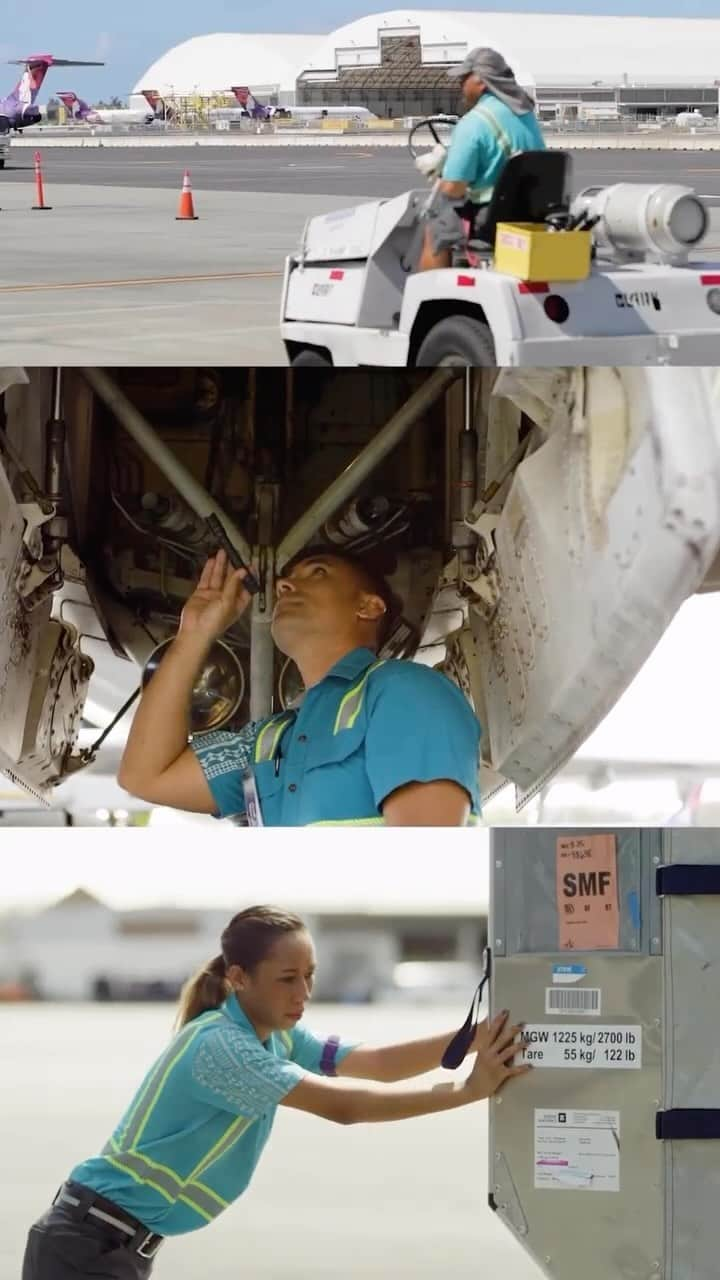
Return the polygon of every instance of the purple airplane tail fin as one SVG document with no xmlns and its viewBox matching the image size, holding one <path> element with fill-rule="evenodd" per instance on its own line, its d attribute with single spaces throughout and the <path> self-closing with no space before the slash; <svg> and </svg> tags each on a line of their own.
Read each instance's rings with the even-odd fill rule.
<svg viewBox="0 0 720 1280">
<path fill-rule="evenodd" d="M 50 64 L 45 58 L 28 59 L 25 64 L 23 74 L 9 95 L 0 101 L 0 112 L 20 115 L 34 105 Z"/>
<path fill-rule="evenodd" d="M 48 70 L 49 65 L 48 61 L 29 59 L 21 76 L 10 97 L 15 99 L 18 105 L 26 106 L 34 104 Z"/>
<path fill-rule="evenodd" d="M 24 70 L 16 86 L 8 97 L 0 100 L 0 116 L 8 117 L 12 128 L 19 129 L 39 122 L 42 118 L 42 113 L 36 105 L 36 100 L 48 70 L 52 66 L 101 66 L 105 63 L 56 58 L 49 54 L 34 54 L 25 58 L 12 60 L 13 64 L 23 66 Z M 86 104 L 80 104 L 87 110 Z"/>
<path fill-rule="evenodd" d="M 57 96 L 73 119 L 85 119 L 91 113 L 91 109 L 85 101 L 81 99 L 73 92 L 57 92 Z"/>
<path fill-rule="evenodd" d="M 140 91 L 152 110 L 155 119 L 165 121 L 170 121 L 174 119 L 175 113 L 174 109 L 168 105 L 158 91 L 149 89 Z"/>
<path fill-rule="evenodd" d="M 255 119 L 267 119 L 270 114 L 268 108 L 258 101 L 250 89 L 246 86 L 231 86 L 231 90 L 241 107 L 248 111 L 248 114 Z"/>
</svg>

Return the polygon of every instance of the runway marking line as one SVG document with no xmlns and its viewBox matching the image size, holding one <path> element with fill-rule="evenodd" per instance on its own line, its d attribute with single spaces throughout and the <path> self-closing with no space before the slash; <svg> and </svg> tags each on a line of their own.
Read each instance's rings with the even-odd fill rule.
<svg viewBox="0 0 720 1280">
<path fill-rule="evenodd" d="M 211 273 L 165 277 L 138 278 L 128 279 L 75 282 L 41 283 L 8 285 L 0 286 L 0 294 L 89 289 L 182 283 L 213 282 L 270 278 L 280 278 L 283 273 L 279 271 L 259 271 L 255 272 Z"/>
</svg>

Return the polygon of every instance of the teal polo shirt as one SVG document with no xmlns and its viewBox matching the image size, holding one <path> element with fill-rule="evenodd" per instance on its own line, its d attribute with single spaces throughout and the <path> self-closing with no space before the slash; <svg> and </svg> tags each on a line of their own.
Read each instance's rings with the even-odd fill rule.
<svg viewBox="0 0 720 1280">
<path fill-rule="evenodd" d="M 77 1165 L 70 1179 L 91 1188 L 140 1220 L 148 1229 L 165 1236 L 190 1232 L 209 1223 L 243 1193 L 249 1183 L 272 1128 L 277 1106 L 307 1073 L 334 1076 L 338 1064 L 356 1047 L 335 1037 L 318 1038 L 299 1023 L 291 1032 L 274 1033 L 262 1043 L 233 993 L 220 1009 L 201 1014 L 181 1030 L 150 1070 L 101 1155 Z"/>
<path fill-rule="evenodd" d="M 545 149 L 546 144 L 536 115 L 531 111 L 518 115 L 491 93 L 486 91 L 479 100 L 458 122 L 453 131 L 442 173 L 443 180 L 468 183 L 467 198 L 476 203 L 487 203 L 508 159 L 518 152 Z"/>
<path fill-rule="evenodd" d="M 196 737 L 191 743 L 217 805 L 215 817 L 241 820 L 245 812 L 243 772 L 253 771 L 265 826 L 366 825 L 382 824 L 382 804 L 394 790 L 409 783 L 451 779 L 468 792 L 474 817 L 480 813 L 479 779 L 481 726 L 462 693 L 448 678 L 428 667 L 402 660 L 379 661 L 370 649 L 359 648 L 346 654 L 320 682 L 308 689 L 298 710 L 248 725 L 238 733 L 218 731 Z"/>
</svg>

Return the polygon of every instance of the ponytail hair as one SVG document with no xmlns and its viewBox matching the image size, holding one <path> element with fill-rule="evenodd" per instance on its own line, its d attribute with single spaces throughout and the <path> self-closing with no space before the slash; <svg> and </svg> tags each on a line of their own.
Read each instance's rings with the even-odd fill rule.
<svg viewBox="0 0 720 1280">
<path fill-rule="evenodd" d="M 282 935 L 305 930 L 307 926 L 298 915 L 267 906 L 256 906 L 235 915 L 221 935 L 221 953 L 189 979 L 182 990 L 175 1024 L 176 1032 L 205 1012 L 220 1008 L 234 988 L 227 975 L 229 967 L 238 966 L 250 972 L 267 957 L 274 944 Z"/>
<path fill-rule="evenodd" d="M 198 971 L 187 981 L 182 990 L 175 1025 L 176 1032 L 202 1013 L 219 1008 L 230 993 L 231 987 L 226 975 L 225 957 L 221 954 Z"/>
</svg>

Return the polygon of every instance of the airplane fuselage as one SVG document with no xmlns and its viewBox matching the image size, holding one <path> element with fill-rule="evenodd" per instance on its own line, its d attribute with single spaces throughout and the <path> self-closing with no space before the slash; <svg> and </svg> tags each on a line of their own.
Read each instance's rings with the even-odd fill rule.
<svg viewBox="0 0 720 1280">
<path fill-rule="evenodd" d="M 25 105 L 18 107 L 13 105 L 6 98 L 0 101 L 0 132 L 16 131 L 40 123 L 43 118 L 42 110 L 34 104 Z"/>
<path fill-rule="evenodd" d="M 87 124 L 103 124 L 107 125 L 118 124 L 152 124 L 155 118 L 152 112 L 132 109 L 121 109 L 101 109 L 92 111 L 82 118 Z"/>
</svg>

